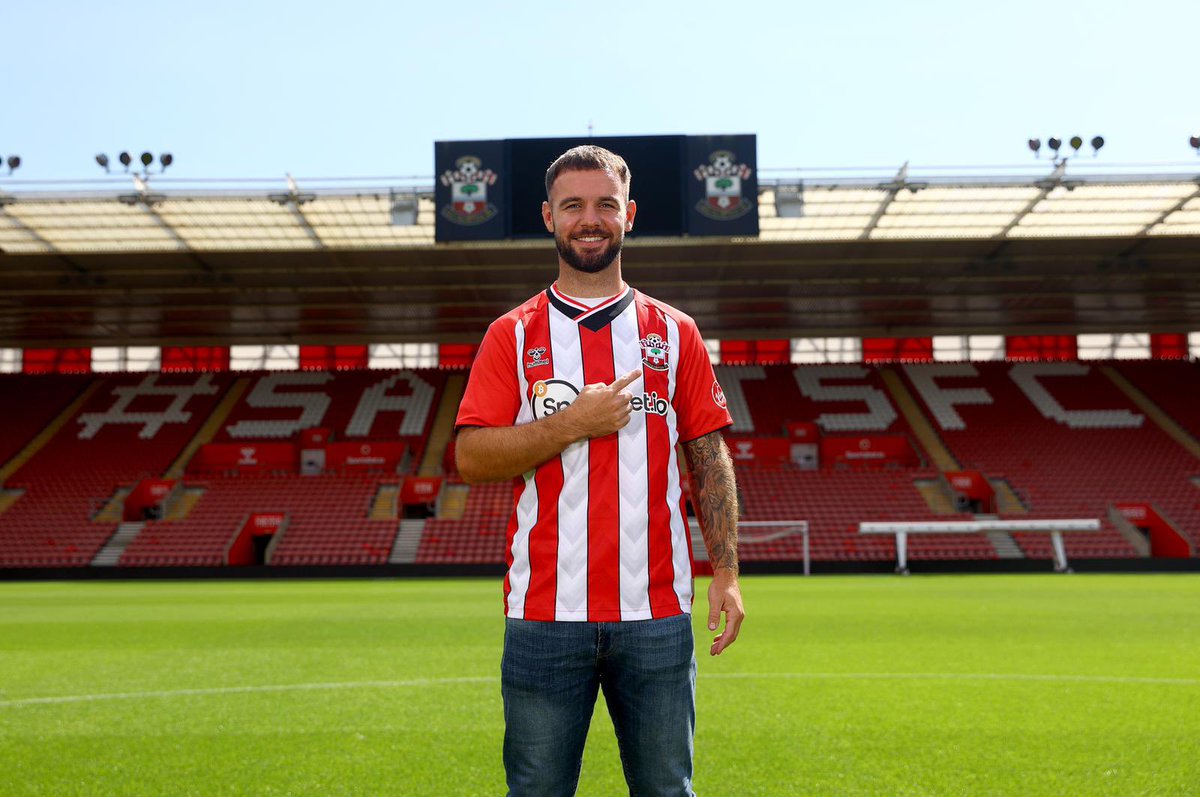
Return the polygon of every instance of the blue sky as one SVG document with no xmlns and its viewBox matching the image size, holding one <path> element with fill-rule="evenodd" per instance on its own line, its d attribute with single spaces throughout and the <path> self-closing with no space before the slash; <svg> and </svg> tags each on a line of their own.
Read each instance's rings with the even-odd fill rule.
<svg viewBox="0 0 1200 797">
<path fill-rule="evenodd" d="M 15 0 L 0 15 L 6 79 L 0 97 L 0 157 L 18 153 L 25 163 L 9 181 L 103 177 L 92 157 L 98 152 L 170 150 L 176 159 L 172 177 L 210 178 L 432 175 L 434 140 L 583 135 L 591 121 L 597 135 L 749 132 L 758 134 L 760 168 L 807 167 L 1036 164 L 1024 143 L 1031 136 L 1103 135 L 1108 142 L 1096 163 L 1173 162 L 1200 169 L 1200 159 L 1186 141 L 1200 130 L 1195 41 L 1200 27 L 1200 2 L 1154 0 L 1136 3 L 970 2 L 623 2 L 422 3 L 340 2 L 82 2 Z"/>
</svg>

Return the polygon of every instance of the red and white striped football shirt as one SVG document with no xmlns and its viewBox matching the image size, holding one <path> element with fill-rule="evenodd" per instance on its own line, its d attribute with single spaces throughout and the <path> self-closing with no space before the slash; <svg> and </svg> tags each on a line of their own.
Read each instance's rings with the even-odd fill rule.
<svg viewBox="0 0 1200 797">
<path fill-rule="evenodd" d="M 690 612 L 692 601 L 691 547 L 687 524 L 681 510 L 680 472 L 675 446 L 732 424 L 700 334 L 690 316 L 629 288 L 591 309 L 550 287 L 490 325 L 471 371 L 455 426 L 514 426 L 539 420 L 568 406 L 585 384 L 613 382 L 617 377 L 640 367 L 644 374 L 627 389 L 634 395 L 631 421 L 617 433 L 572 444 L 558 456 L 513 481 L 516 505 L 507 529 L 507 573 L 505 587 L 506 616 L 530 620 L 603 622 L 664 617 Z"/>
</svg>

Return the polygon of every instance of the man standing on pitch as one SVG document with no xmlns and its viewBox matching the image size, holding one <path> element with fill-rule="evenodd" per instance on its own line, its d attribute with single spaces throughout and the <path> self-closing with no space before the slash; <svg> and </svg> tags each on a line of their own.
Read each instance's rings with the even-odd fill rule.
<svg viewBox="0 0 1200 797">
<path fill-rule="evenodd" d="M 696 663 L 690 617 L 693 596 L 689 531 L 680 507 L 680 475 L 675 443 L 684 442 L 698 489 L 696 504 L 715 575 L 709 590 L 709 630 L 717 630 L 722 612 L 726 623 L 709 650 L 717 656 L 736 639 L 744 614 L 738 583 L 736 492 L 732 464 L 719 430 L 732 423 L 699 332 L 690 317 L 627 286 L 621 276 L 621 246 L 634 221 L 637 205 L 629 198 L 630 174 L 623 158 L 596 146 L 581 146 L 564 153 L 548 169 L 542 215 L 560 256 L 558 282 L 491 324 L 473 366 L 456 422 L 458 472 L 470 483 L 514 479 L 516 506 L 507 533 L 506 620 L 502 680 L 506 730 L 503 750 L 509 793 L 515 797 L 574 794 L 598 688 L 605 693 L 631 795 L 691 795 Z"/>
</svg>

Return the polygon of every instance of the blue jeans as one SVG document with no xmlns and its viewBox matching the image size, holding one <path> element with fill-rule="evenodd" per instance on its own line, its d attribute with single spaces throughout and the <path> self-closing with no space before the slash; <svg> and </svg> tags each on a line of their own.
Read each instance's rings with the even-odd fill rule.
<svg viewBox="0 0 1200 797">
<path fill-rule="evenodd" d="M 685 614 L 656 620 L 593 623 L 577 622 L 538 622 L 507 618 L 502 666 L 502 690 L 506 726 L 503 754 L 510 797 L 567 797 L 576 793 L 585 742 L 599 688 L 603 690 L 615 731 L 630 796 L 691 797 L 696 665 L 690 616 Z"/>
</svg>

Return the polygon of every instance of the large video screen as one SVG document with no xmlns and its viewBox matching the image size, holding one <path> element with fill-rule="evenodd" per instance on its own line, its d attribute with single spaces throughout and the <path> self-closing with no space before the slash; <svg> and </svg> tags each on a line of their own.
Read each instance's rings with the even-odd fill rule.
<svg viewBox="0 0 1200 797">
<path fill-rule="evenodd" d="M 559 155 L 575 146 L 588 143 L 602 146 L 624 157 L 632 173 L 631 197 L 639 206 L 632 236 L 753 236 L 758 234 L 756 144 L 754 135 L 591 137 L 435 142 L 435 202 L 437 209 L 435 241 L 445 242 L 548 238 L 541 216 L 546 169 Z"/>
<path fill-rule="evenodd" d="M 637 201 L 638 211 L 632 236 L 681 236 L 685 231 L 682 174 L 685 136 L 647 136 L 635 137 L 559 138 L 509 140 L 509 155 L 511 238 L 547 237 L 541 216 L 541 206 L 546 197 L 544 183 L 546 170 L 557 157 L 572 147 L 584 144 L 592 144 L 606 148 L 624 158 L 632 173 L 631 198 Z"/>
</svg>

